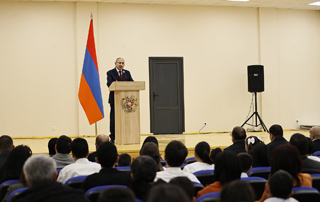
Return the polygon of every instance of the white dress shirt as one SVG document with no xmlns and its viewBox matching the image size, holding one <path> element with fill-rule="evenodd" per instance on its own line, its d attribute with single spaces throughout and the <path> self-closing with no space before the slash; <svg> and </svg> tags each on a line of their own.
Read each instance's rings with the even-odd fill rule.
<svg viewBox="0 0 320 202">
<path fill-rule="evenodd" d="M 183 171 L 187 172 L 192 173 L 203 170 L 214 170 L 214 164 L 211 164 L 211 165 L 207 163 L 201 162 L 196 162 L 189 164 L 185 166 L 184 167 Z"/>
<path fill-rule="evenodd" d="M 64 167 L 59 173 L 57 181 L 63 183 L 63 184 L 69 179 L 73 177 L 79 176 L 90 175 L 98 172 L 102 169 L 101 168 L 100 164 L 92 162 L 91 162 L 86 158 L 79 158 L 81 159 L 77 159 L 75 163 L 70 164 Z"/>
<path fill-rule="evenodd" d="M 195 182 L 200 183 L 196 176 L 191 173 L 186 172 L 181 170 L 181 168 L 179 167 L 169 167 L 162 171 L 158 171 L 154 180 L 155 182 L 159 179 L 161 179 L 167 182 L 167 183 L 172 179 L 176 177 L 184 176 L 189 178 L 192 182 Z"/>
<path fill-rule="evenodd" d="M 285 199 L 274 197 L 272 197 L 267 199 L 263 202 L 299 202 L 297 200 L 291 197 L 287 199 Z"/>
</svg>

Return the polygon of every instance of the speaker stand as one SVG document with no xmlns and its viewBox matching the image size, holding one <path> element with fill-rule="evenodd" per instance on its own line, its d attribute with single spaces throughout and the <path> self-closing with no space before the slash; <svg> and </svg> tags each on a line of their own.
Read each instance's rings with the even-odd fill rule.
<svg viewBox="0 0 320 202">
<path fill-rule="evenodd" d="M 253 113 L 241 126 L 242 127 L 246 124 L 251 126 L 258 127 L 260 124 L 264 130 L 265 131 L 269 132 L 267 128 L 261 118 L 257 110 L 257 92 L 254 92 L 255 100 L 255 111 Z M 255 125 L 254 125 L 247 123 L 251 118 L 253 118 L 254 115 L 255 117 Z M 259 125 L 258 123 L 258 118 L 260 123 Z"/>
</svg>

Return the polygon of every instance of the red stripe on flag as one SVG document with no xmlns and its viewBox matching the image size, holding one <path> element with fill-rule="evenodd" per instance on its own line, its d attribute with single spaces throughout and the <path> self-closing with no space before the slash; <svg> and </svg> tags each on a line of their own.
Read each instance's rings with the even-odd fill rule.
<svg viewBox="0 0 320 202">
<path fill-rule="evenodd" d="M 98 73 L 99 73 L 98 69 L 98 65 L 97 61 L 95 45 L 94 40 L 93 22 L 93 19 L 91 19 L 90 24 L 88 37 L 87 44 L 87 48 L 96 66 Z"/>
</svg>

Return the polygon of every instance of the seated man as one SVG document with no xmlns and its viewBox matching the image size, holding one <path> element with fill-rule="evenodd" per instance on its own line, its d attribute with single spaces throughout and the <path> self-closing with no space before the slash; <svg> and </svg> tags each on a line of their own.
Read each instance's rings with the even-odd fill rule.
<svg viewBox="0 0 320 202">
<path fill-rule="evenodd" d="M 134 160 L 131 165 L 131 168 L 133 181 L 130 187 L 133 191 L 135 194 L 136 198 L 145 201 L 148 194 L 151 188 L 153 182 L 156 175 L 157 169 L 157 165 L 155 161 L 149 156 L 143 155 L 134 159 Z"/>
<path fill-rule="evenodd" d="M 232 140 L 233 144 L 228 147 L 223 150 L 225 151 L 232 151 L 236 153 L 237 154 L 242 152 L 246 152 L 245 147 L 246 131 L 241 127 L 237 126 L 235 127 L 234 127 L 231 134 L 232 138 Z"/>
<path fill-rule="evenodd" d="M 269 148 L 270 155 L 271 157 L 274 150 L 274 149 L 280 145 L 284 144 L 288 144 L 288 142 L 283 136 L 283 130 L 281 126 L 277 124 L 273 124 L 269 129 L 270 138 L 271 142 L 266 146 Z"/>
<path fill-rule="evenodd" d="M 88 144 L 86 140 L 82 138 L 77 138 L 72 141 L 71 147 L 72 155 L 75 160 L 75 163 L 70 164 L 64 167 L 60 172 L 57 181 L 63 183 L 63 184 L 69 179 L 73 177 L 79 176 L 83 176 L 88 175 L 99 172 L 101 168 L 100 164 L 95 163 L 91 162 L 87 159 L 87 157 L 89 153 Z"/>
<path fill-rule="evenodd" d="M 309 134 L 310 132 L 310 138 L 312 139 L 313 143 L 313 151 L 312 151 L 313 153 L 317 151 L 320 151 L 320 127 L 318 126 L 314 126 L 310 129 Z"/>
<path fill-rule="evenodd" d="M 101 165 L 101 169 L 99 173 L 95 173 L 93 174 L 88 176 L 83 183 L 82 189 L 85 191 L 89 190 L 89 189 L 97 186 L 110 185 L 123 185 L 127 186 L 132 183 L 132 179 L 130 173 L 121 171 L 119 171 L 115 168 L 115 164 L 118 160 L 119 159 L 116 146 L 111 142 L 106 142 L 99 146 L 99 147 L 97 151 L 96 158 L 96 162 L 100 164 Z"/>
<path fill-rule="evenodd" d="M 97 136 L 95 141 L 95 145 L 96 149 L 97 150 L 100 145 L 105 142 L 108 142 L 109 140 L 109 136 L 108 136 L 104 134 L 101 134 Z M 96 152 L 97 151 L 90 153 L 88 157 L 88 160 L 92 162 L 95 162 Z"/>
<path fill-rule="evenodd" d="M 52 157 L 56 163 L 58 169 L 60 169 L 67 165 L 68 165 L 75 162 L 75 161 L 69 154 L 71 151 L 71 142 L 72 142 L 71 138 L 68 137 L 64 135 L 61 135 L 58 139 L 55 146 L 56 152 L 56 154 L 52 156 Z"/>
<path fill-rule="evenodd" d="M 265 187 L 267 195 L 270 197 L 263 202 L 299 202 L 295 199 L 290 197 L 292 196 L 293 180 L 290 174 L 287 172 L 283 170 L 279 170 L 272 175 L 269 180 Z"/>
<path fill-rule="evenodd" d="M 0 166 L 1 168 L 4 164 L 11 151 L 12 151 L 14 147 L 12 138 L 10 136 L 6 135 L 2 135 L 0 138 Z"/>
<path fill-rule="evenodd" d="M 119 156 L 119 160 L 117 164 L 118 167 L 126 166 L 130 166 L 131 164 L 131 156 L 129 154 L 125 153 L 124 153 L 120 155 Z"/>
<path fill-rule="evenodd" d="M 165 150 L 165 154 L 164 158 L 166 162 L 167 168 L 163 171 L 158 171 L 154 181 L 156 182 L 158 179 L 162 179 L 168 183 L 171 179 L 180 176 L 185 176 L 189 178 L 192 182 L 196 182 L 200 183 L 196 176 L 191 173 L 186 172 L 181 170 L 181 166 L 185 160 L 188 154 L 188 150 L 182 142 L 174 140 L 175 141 L 171 141 L 166 147 Z"/>
<path fill-rule="evenodd" d="M 21 193 L 17 196 L 15 201 L 20 202 L 46 202 L 67 201 L 88 202 L 84 195 L 81 191 L 65 186 L 60 183 L 56 183 L 57 175 L 56 169 L 56 165 L 53 159 L 46 155 L 34 155 L 27 159 L 24 165 L 23 170 L 27 184 L 31 188 Z"/>
</svg>

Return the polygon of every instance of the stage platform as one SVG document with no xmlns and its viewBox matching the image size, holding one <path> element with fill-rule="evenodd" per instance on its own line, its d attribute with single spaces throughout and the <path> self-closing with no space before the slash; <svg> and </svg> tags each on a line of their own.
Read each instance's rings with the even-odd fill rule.
<svg viewBox="0 0 320 202">
<path fill-rule="evenodd" d="M 205 141 L 208 142 L 212 149 L 218 147 L 222 149 L 232 144 L 231 137 L 230 135 L 231 131 L 224 132 L 211 132 L 183 134 L 179 134 L 153 135 L 158 139 L 160 152 L 163 158 L 165 148 L 168 143 L 173 140 L 178 140 L 184 143 L 188 149 L 188 157 L 194 156 L 194 148 L 197 143 L 201 141 Z M 29 138 L 13 138 L 14 144 L 15 146 L 23 144 L 29 146 L 33 152 L 33 154 L 48 154 L 48 141 L 53 137 L 31 137 Z M 141 138 L 141 144 L 125 145 L 120 145 L 116 144 L 119 154 L 126 153 L 130 154 L 134 158 L 139 156 L 139 152 L 142 144 L 146 137 L 153 134 L 143 134 L 139 137 Z M 303 134 L 309 138 L 309 130 L 284 130 L 284 137 L 289 141 L 291 136 L 295 133 L 299 133 Z M 247 132 L 247 136 L 259 136 L 266 144 L 270 142 L 269 135 L 267 132 Z M 84 138 L 88 141 L 89 147 L 90 152 L 95 151 L 95 136 L 86 136 L 82 138 Z M 71 137 L 72 139 L 77 137 Z"/>
</svg>

